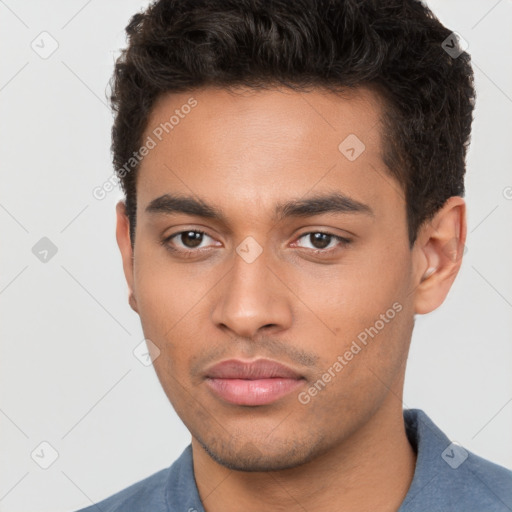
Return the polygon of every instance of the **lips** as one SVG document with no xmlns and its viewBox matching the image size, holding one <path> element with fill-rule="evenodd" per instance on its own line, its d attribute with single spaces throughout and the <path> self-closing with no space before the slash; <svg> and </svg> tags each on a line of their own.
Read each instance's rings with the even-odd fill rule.
<svg viewBox="0 0 512 512">
<path fill-rule="evenodd" d="M 220 363 L 207 370 L 207 377 L 213 378 L 230 379 L 244 379 L 251 380 L 277 378 L 299 379 L 301 376 L 290 368 L 271 360 L 262 359 L 252 362 L 245 362 L 238 360 L 227 360 Z"/>
<path fill-rule="evenodd" d="M 238 405 L 265 405 L 276 401 L 302 386 L 306 380 L 300 374 L 288 367 L 274 361 L 263 359 L 251 362 L 232 359 L 224 361 L 211 367 L 205 372 L 206 376 L 205 382 L 213 393 L 218 397 L 227 402 Z"/>
</svg>

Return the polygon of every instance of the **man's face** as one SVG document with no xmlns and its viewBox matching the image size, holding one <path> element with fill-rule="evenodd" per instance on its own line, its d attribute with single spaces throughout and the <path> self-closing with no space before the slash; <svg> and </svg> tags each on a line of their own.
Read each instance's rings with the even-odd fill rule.
<svg viewBox="0 0 512 512">
<path fill-rule="evenodd" d="M 301 93 L 285 89 L 258 92 L 245 90 L 235 94 L 219 89 L 204 89 L 195 92 L 161 96 L 151 115 L 143 141 L 150 136 L 156 144 L 143 159 L 137 180 L 137 217 L 133 269 L 129 282 L 145 336 L 161 351 L 153 364 L 166 394 L 191 434 L 216 461 L 238 470 L 267 470 L 294 467 L 343 444 L 377 413 L 383 417 L 402 409 L 400 399 L 406 358 L 413 325 L 413 252 L 409 249 L 404 194 L 384 166 L 379 98 L 364 88 L 343 97 L 320 91 Z M 293 370 L 298 379 L 274 372 L 252 382 L 214 373 L 211 369 L 217 363 L 233 359 L 248 363 L 260 359 L 274 360 Z M 178 203 L 159 198 L 166 195 L 198 201 L 216 211 L 220 217 L 173 211 Z M 311 198 L 325 197 L 333 201 L 312 203 L 309 209 L 278 208 L 287 203 L 305 206 Z"/>
</svg>

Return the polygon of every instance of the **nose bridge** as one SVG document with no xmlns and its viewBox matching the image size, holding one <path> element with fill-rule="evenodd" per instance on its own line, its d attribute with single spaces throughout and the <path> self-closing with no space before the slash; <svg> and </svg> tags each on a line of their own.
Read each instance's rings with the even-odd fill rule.
<svg viewBox="0 0 512 512">
<path fill-rule="evenodd" d="M 213 312 L 213 321 L 218 326 L 224 325 L 240 336 L 251 337 L 263 326 L 277 326 L 281 328 L 289 327 L 291 320 L 291 313 L 286 294 L 286 289 L 271 269 L 271 258 L 255 240 L 248 237 L 237 247 L 232 269 L 227 275 Z"/>
</svg>

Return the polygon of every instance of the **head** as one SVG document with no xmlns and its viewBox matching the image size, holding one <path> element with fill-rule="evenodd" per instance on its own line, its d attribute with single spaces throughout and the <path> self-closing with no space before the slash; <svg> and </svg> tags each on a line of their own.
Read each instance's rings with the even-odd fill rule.
<svg viewBox="0 0 512 512">
<path fill-rule="evenodd" d="M 416 1 L 286 0 L 267 2 L 260 0 L 160 0 L 133 17 L 127 28 L 129 43 L 116 63 L 112 99 L 115 115 L 112 147 L 114 164 L 126 197 L 117 207 L 117 234 L 132 307 L 140 316 L 144 334 L 159 354 L 153 364 L 167 396 L 194 438 L 215 460 L 231 468 L 249 471 L 290 468 L 307 462 L 354 436 L 375 414 L 390 415 L 398 411 L 415 314 L 426 314 L 442 304 L 459 270 L 466 233 L 464 194 L 465 155 L 470 134 L 474 96 L 472 72 L 466 52 L 453 59 L 442 47 L 451 34 L 424 5 Z M 234 358 L 249 361 L 265 357 L 289 366 L 302 378 L 296 391 L 265 405 L 236 405 L 221 398 L 206 384 L 211 365 Z"/>
</svg>

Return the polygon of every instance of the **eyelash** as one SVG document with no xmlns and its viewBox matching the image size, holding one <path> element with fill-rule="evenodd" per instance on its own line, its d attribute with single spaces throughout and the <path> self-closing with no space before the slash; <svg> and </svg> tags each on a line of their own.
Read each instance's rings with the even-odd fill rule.
<svg viewBox="0 0 512 512">
<path fill-rule="evenodd" d="M 203 251 L 208 250 L 208 248 L 196 249 L 179 249 L 170 245 L 169 242 L 174 238 L 185 233 L 200 233 L 198 234 L 209 236 L 206 232 L 196 229 L 192 229 L 174 233 L 161 241 L 161 244 L 168 250 L 174 253 L 178 253 L 185 257 L 192 257 Z M 338 241 L 341 247 L 348 246 L 353 240 L 346 238 L 323 231 L 312 231 L 300 235 L 297 240 L 309 235 L 316 234 L 320 234 L 328 236 Z M 319 254 L 329 254 L 337 249 L 335 248 L 337 247 L 329 249 L 307 249 L 308 252 L 311 252 L 316 255 Z"/>
</svg>

